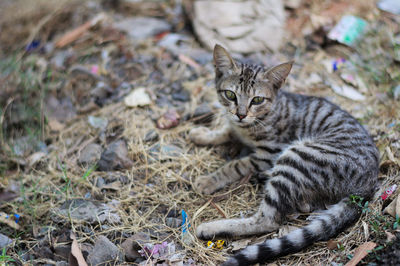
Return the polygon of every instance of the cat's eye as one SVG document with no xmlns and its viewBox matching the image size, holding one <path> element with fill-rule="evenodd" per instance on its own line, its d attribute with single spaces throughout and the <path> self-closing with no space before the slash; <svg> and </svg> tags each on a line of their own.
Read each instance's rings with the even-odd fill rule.
<svg viewBox="0 0 400 266">
<path fill-rule="evenodd" d="M 235 93 L 229 90 L 226 90 L 225 93 L 226 98 L 232 101 L 235 101 L 236 100 L 236 96 Z"/>
<path fill-rule="evenodd" d="M 251 102 L 251 104 L 257 105 L 263 103 L 265 99 L 266 98 L 262 97 L 256 96 L 258 97 L 254 97 Z"/>
</svg>

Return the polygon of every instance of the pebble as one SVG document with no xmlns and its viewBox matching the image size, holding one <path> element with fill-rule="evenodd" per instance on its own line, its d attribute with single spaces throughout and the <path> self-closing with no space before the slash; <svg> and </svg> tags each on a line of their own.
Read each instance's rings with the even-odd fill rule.
<svg viewBox="0 0 400 266">
<path fill-rule="evenodd" d="M 95 163 L 100 159 L 102 151 L 102 147 L 98 144 L 92 143 L 88 145 L 82 150 L 78 159 L 78 163 L 82 164 L 83 165 L 90 165 Z"/>
<path fill-rule="evenodd" d="M 88 116 L 88 121 L 89 123 L 92 127 L 97 129 L 104 130 L 106 129 L 108 124 L 108 120 L 105 118 L 92 116 Z"/>
<path fill-rule="evenodd" d="M 150 17 L 134 17 L 130 18 L 127 18 L 116 23 L 114 25 L 115 28 L 125 32 L 129 35 L 128 36 L 134 40 L 142 40 L 153 36 L 157 34 L 171 30 L 171 25 L 164 20 Z"/>
<path fill-rule="evenodd" d="M 156 141 L 160 138 L 159 137 L 158 133 L 154 130 L 151 130 L 147 132 L 144 138 L 144 142 L 151 142 Z"/>
<path fill-rule="evenodd" d="M 124 251 L 125 255 L 125 259 L 129 262 L 133 262 L 137 259 L 139 259 L 143 257 L 139 254 L 138 250 L 142 249 L 142 246 L 146 243 L 150 241 L 150 237 L 147 233 L 139 232 L 128 238 L 121 244 L 121 247 Z"/>
<path fill-rule="evenodd" d="M 127 146 L 125 140 L 117 140 L 112 142 L 101 155 L 101 157 L 98 163 L 98 170 L 103 171 L 110 171 L 115 170 L 126 169 L 132 167 L 133 163 L 129 158 Z"/>
<path fill-rule="evenodd" d="M 178 218 L 171 217 L 167 217 L 166 220 L 166 225 L 172 228 L 177 228 L 181 226 L 182 224 L 182 219 Z"/>
<path fill-rule="evenodd" d="M 12 243 L 12 239 L 11 239 L 5 235 L 1 234 L 0 235 L 0 250 L 1 250 Z"/>
<path fill-rule="evenodd" d="M 52 216 L 53 220 L 60 223 L 65 221 L 65 219 L 69 218 L 80 221 L 85 221 L 91 224 L 102 223 L 106 222 L 113 223 L 119 223 L 121 218 L 119 216 L 116 212 L 116 208 L 108 204 L 101 203 L 94 201 L 83 199 L 74 199 L 65 201 L 61 207 L 54 210 L 53 213 L 56 214 Z"/>
<path fill-rule="evenodd" d="M 400 85 L 397 85 L 393 90 L 393 95 L 396 100 L 400 99 Z"/>
<path fill-rule="evenodd" d="M 179 91 L 172 94 L 172 99 L 176 101 L 186 102 L 190 101 L 190 93 L 186 90 L 183 89 Z"/>
<path fill-rule="evenodd" d="M 175 127 L 179 124 L 180 116 L 175 109 L 168 109 L 157 121 L 157 128 L 164 129 L 168 129 L 174 127 Z"/>
<path fill-rule="evenodd" d="M 157 143 L 150 148 L 149 152 L 150 156 L 151 156 L 156 159 L 162 161 L 169 159 L 172 157 L 176 157 L 180 156 L 183 152 L 181 148 L 171 144 L 161 145 Z"/>
<path fill-rule="evenodd" d="M 103 266 L 108 265 L 114 265 L 114 263 L 121 263 L 123 260 L 123 253 L 119 250 L 117 246 L 112 243 L 107 237 L 100 235 L 97 239 L 94 247 L 87 259 L 89 265 Z"/>
<path fill-rule="evenodd" d="M 125 105 L 129 107 L 134 107 L 150 105 L 152 102 L 149 95 L 148 94 L 145 89 L 146 88 L 138 88 L 134 90 L 124 99 L 124 101 Z"/>
</svg>

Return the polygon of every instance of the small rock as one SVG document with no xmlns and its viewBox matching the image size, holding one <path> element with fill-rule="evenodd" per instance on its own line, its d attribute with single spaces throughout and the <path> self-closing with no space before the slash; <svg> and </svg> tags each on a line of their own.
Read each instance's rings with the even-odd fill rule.
<svg viewBox="0 0 400 266">
<path fill-rule="evenodd" d="M 65 201 L 61 207 L 52 212 L 56 215 L 52 217 L 54 221 L 59 222 L 63 222 L 67 219 L 74 219 L 80 221 L 85 221 L 91 224 L 108 222 L 111 223 L 119 223 L 121 218 L 119 216 L 116 212 L 116 208 L 110 204 L 101 203 L 94 201 L 82 199 L 74 199 Z"/>
<path fill-rule="evenodd" d="M 70 264 L 68 262 L 64 261 L 59 261 L 55 263 L 55 266 L 67 266 Z"/>
<path fill-rule="evenodd" d="M 0 235 L 0 250 L 1 250 L 6 247 L 12 243 L 12 239 L 11 239 L 5 235 L 1 234 Z"/>
<path fill-rule="evenodd" d="M 393 90 L 393 95 L 396 100 L 399 100 L 400 98 L 400 85 L 397 85 Z"/>
<path fill-rule="evenodd" d="M 88 116 L 88 121 L 90 125 L 94 128 L 102 130 L 104 130 L 106 129 L 108 124 L 108 120 L 105 118 L 98 117 L 92 116 Z"/>
<path fill-rule="evenodd" d="M 160 117 L 157 121 L 157 127 L 161 129 L 168 129 L 176 126 L 179 124 L 180 116 L 177 112 L 177 111 L 173 109 L 170 109 Z"/>
<path fill-rule="evenodd" d="M 182 219 L 178 218 L 171 217 L 167 217 L 166 220 L 166 225 L 172 228 L 177 228 L 181 226 L 182 224 Z"/>
<path fill-rule="evenodd" d="M 74 56 L 74 52 L 71 50 L 63 50 L 56 52 L 52 58 L 51 57 L 50 63 L 56 67 L 57 68 L 61 69 L 65 68 L 65 63 L 70 57 Z"/>
<path fill-rule="evenodd" d="M 154 130 L 151 130 L 147 132 L 144 138 L 144 142 L 151 142 L 156 141 L 160 138 L 159 137 L 158 133 Z"/>
<path fill-rule="evenodd" d="M 174 145 L 170 144 L 165 145 L 161 145 L 157 143 L 151 147 L 149 151 L 149 155 L 158 160 L 163 161 L 171 158 L 172 157 L 176 157 L 180 156 L 183 152 L 184 151 L 180 148 Z"/>
<path fill-rule="evenodd" d="M 150 241 L 150 237 L 147 233 L 139 232 L 130 237 L 124 241 L 121 245 L 121 247 L 124 251 L 125 255 L 125 259 L 129 262 L 133 262 L 137 259 L 141 258 L 142 257 L 138 251 L 139 250 L 140 250 L 143 245 L 149 241 Z"/>
<path fill-rule="evenodd" d="M 88 145 L 82 150 L 78 159 L 78 163 L 82 164 L 83 165 L 91 165 L 95 163 L 100 159 L 102 151 L 102 147 L 98 144 L 92 143 Z"/>
<path fill-rule="evenodd" d="M 69 255 L 71 252 L 71 246 L 69 245 L 62 245 L 58 244 L 53 247 L 54 251 L 54 253 L 58 259 L 68 260 L 69 259 Z"/>
<path fill-rule="evenodd" d="M 114 265 L 114 263 L 121 263 L 123 260 L 123 255 L 116 245 L 113 244 L 109 239 L 104 236 L 100 235 L 97 239 L 95 243 L 95 245 L 91 253 L 89 254 L 88 259 L 88 264 L 91 265 L 101 266 L 110 265 Z"/>
<path fill-rule="evenodd" d="M 190 101 L 190 93 L 186 90 L 183 89 L 179 91 L 172 94 L 172 99 L 178 101 L 185 102 Z"/>
<path fill-rule="evenodd" d="M 75 107 L 70 98 L 68 97 L 64 97 L 60 100 L 59 100 L 55 97 L 51 95 L 49 95 L 45 102 L 45 113 L 46 117 L 54 119 L 61 123 L 64 123 L 69 120 L 77 116 L 77 112 Z"/>
<path fill-rule="evenodd" d="M 96 183 L 96 187 L 99 187 L 100 188 L 104 186 L 105 185 L 105 181 L 104 178 L 100 177 L 98 177 Z"/>
<path fill-rule="evenodd" d="M 132 167 L 133 163 L 129 158 L 127 146 L 125 140 L 117 140 L 109 144 L 107 148 L 101 155 L 101 157 L 98 163 L 98 170 L 103 171 L 107 171 L 125 169 Z"/>
<path fill-rule="evenodd" d="M 125 96 L 124 102 L 126 106 L 131 107 L 143 106 L 150 105 L 152 102 L 149 95 L 148 94 L 145 89 L 146 88 L 138 88 L 134 90 L 126 97 Z"/>
<path fill-rule="evenodd" d="M 43 151 L 45 152 L 47 147 L 45 143 L 41 142 L 35 138 L 30 136 L 24 136 L 13 141 L 13 151 L 16 156 L 19 156 L 24 157 L 34 153 L 32 152 Z"/>
<path fill-rule="evenodd" d="M 115 28 L 125 32 L 134 40 L 142 40 L 153 36 L 160 33 L 171 30 L 171 25 L 165 21 L 160 19 L 148 17 L 135 17 L 131 18 L 128 18 L 114 24 Z"/>
</svg>

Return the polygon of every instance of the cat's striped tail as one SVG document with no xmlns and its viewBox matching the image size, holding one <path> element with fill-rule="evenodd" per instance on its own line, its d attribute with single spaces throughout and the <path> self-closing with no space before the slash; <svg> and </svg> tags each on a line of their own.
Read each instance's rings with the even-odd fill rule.
<svg viewBox="0 0 400 266">
<path fill-rule="evenodd" d="M 249 246 L 229 259 L 221 265 L 226 266 L 250 265 L 252 264 L 266 262 L 272 259 L 300 251 L 317 241 L 327 240 L 335 236 L 342 231 L 348 226 L 354 223 L 360 216 L 360 212 L 359 207 L 355 204 L 350 204 L 347 199 L 341 201 L 335 205 L 331 205 L 327 210 L 322 211 L 317 214 L 312 214 L 312 219 L 310 223 L 303 228 L 297 229 L 282 237 L 268 240 L 261 244 Z"/>
</svg>

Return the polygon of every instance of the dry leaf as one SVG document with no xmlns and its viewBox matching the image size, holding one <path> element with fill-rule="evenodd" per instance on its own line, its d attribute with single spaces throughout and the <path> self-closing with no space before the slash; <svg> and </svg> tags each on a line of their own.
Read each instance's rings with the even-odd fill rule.
<svg viewBox="0 0 400 266">
<path fill-rule="evenodd" d="M 328 249 L 333 250 L 337 250 L 338 248 L 338 244 L 340 244 L 340 242 L 332 239 L 328 241 L 327 244 Z"/>
<path fill-rule="evenodd" d="M 56 48 L 62 48 L 67 45 L 75 41 L 92 27 L 99 23 L 101 21 L 105 20 L 105 15 L 102 13 L 96 16 L 91 20 L 72 30 L 63 35 L 55 44 Z"/>
<path fill-rule="evenodd" d="M 0 223 L 2 223 L 6 224 L 12 228 L 15 229 L 19 230 L 20 229 L 20 225 L 15 222 L 15 220 L 9 218 L 10 216 L 3 212 L 0 212 Z"/>
<path fill-rule="evenodd" d="M 368 252 L 372 250 L 376 247 L 376 243 L 372 242 L 366 242 L 357 248 L 355 251 L 354 257 L 344 266 L 356 266 L 364 257 L 368 255 Z"/>
<path fill-rule="evenodd" d="M 392 216 L 392 217 L 396 217 L 396 215 L 400 216 L 400 194 L 384 209 L 384 213 L 386 213 Z"/>
<path fill-rule="evenodd" d="M 27 158 L 29 167 L 32 167 L 33 166 L 40 161 L 45 157 L 46 157 L 47 154 L 43 152 L 36 152 L 32 154 Z"/>
<path fill-rule="evenodd" d="M 396 237 L 395 235 L 388 231 L 385 231 L 386 237 L 387 237 L 386 242 L 390 242 L 394 240 Z"/>
<path fill-rule="evenodd" d="M 100 188 L 102 189 L 106 189 L 118 191 L 123 187 L 123 185 L 120 181 L 116 181 L 105 185 Z"/>
<path fill-rule="evenodd" d="M 195 61 L 191 58 L 185 55 L 181 54 L 179 54 L 179 60 L 182 61 L 182 62 L 187 64 L 197 70 L 200 70 L 202 67 Z"/>
<path fill-rule="evenodd" d="M 76 239 L 75 234 L 72 232 L 71 231 L 70 237 L 73 241 L 71 247 L 70 260 L 69 265 L 72 266 L 76 266 L 74 265 L 81 266 L 88 266 L 84 258 L 78 243 Z"/>
<path fill-rule="evenodd" d="M 50 118 L 48 122 L 49 127 L 51 131 L 58 132 L 62 130 L 63 128 L 64 130 L 64 124 L 61 123 L 57 120 L 53 118 Z"/>
</svg>

